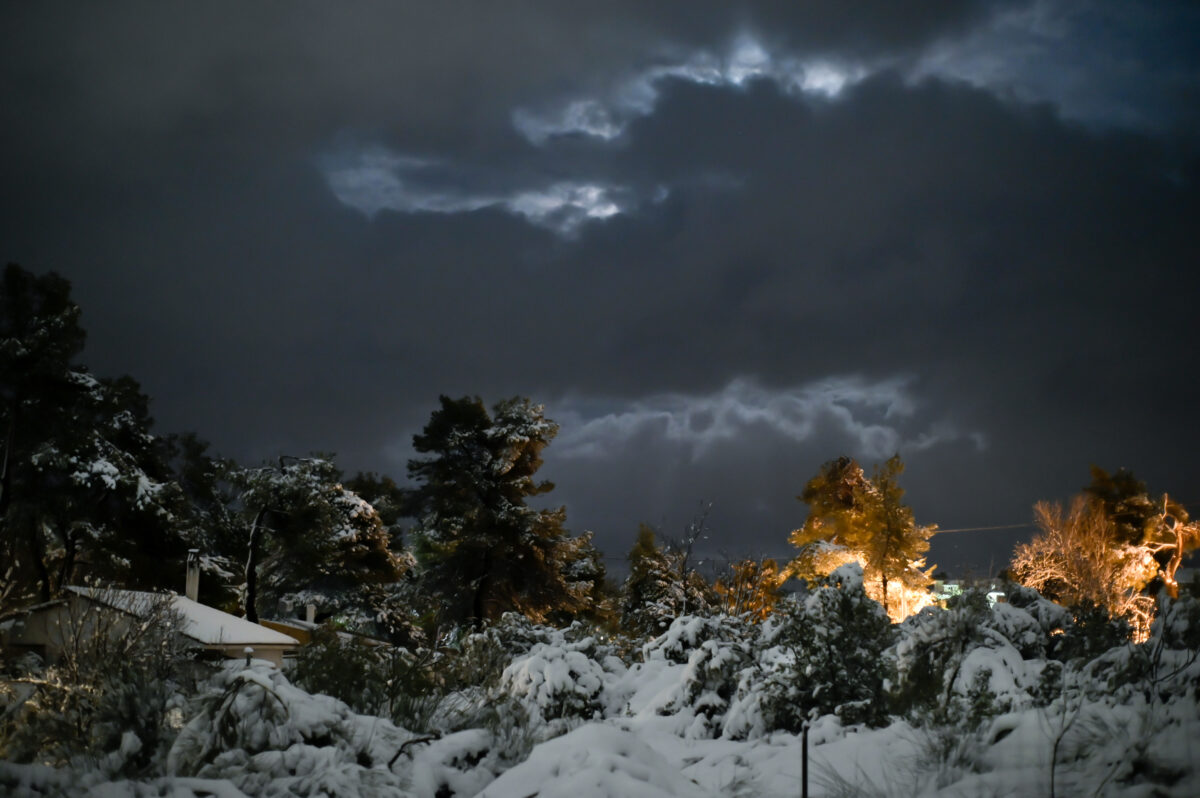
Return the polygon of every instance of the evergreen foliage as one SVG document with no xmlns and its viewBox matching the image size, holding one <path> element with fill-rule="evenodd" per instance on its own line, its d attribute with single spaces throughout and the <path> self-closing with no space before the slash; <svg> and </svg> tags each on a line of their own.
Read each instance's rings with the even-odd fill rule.
<svg viewBox="0 0 1200 798">
<path fill-rule="evenodd" d="M 247 561 L 246 613 L 253 621 L 259 605 L 274 611 L 281 603 L 296 606 L 316 604 L 322 617 L 338 615 L 347 625 L 404 637 L 409 625 L 396 603 L 404 600 L 402 587 L 398 585 L 412 564 L 392 549 L 390 537 L 374 507 L 341 484 L 339 471 L 327 458 L 315 458 L 280 458 L 279 465 L 240 470 L 230 476 L 239 489 L 243 521 L 249 528 L 250 554 Z M 370 628 L 383 620 L 384 630 Z"/>
<path fill-rule="evenodd" d="M 442 609 L 443 620 L 453 623 L 469 621 L 478 627 L 510 610 L 520 612 L 536 621 L 586 612 L 593 604 L 603 575 L 588 538 L 569 538 L 564 528 L 565 510 L 530 508 L 526 500 L 550 492 L 554 484 L 535 479 L 543 450 L 557 433 L 558 426 L 544 417 L 542 406 L 519 397 L 498 402 L 490 413 L 478 398 L 451 399 L 444 396 L 422 433 L 414 436 L 414 449 L 427 457 L 410 460 L 407 472 L 418 485 L 410 495 L 410 514 L 418 519 L 414 531 L 423 587 Z"/>
<path fill-rule="evenodd" d="M 876 468 L 872 478 L 868 479 L 860 465 L 853 459 L 844 457 L 825 463 L 817 475 L 809 481 L 799 499 L 808 505 L 809 513 L 803 526 L 791 533 L 790 542 L 801 550 L 789 568 L 793 573 L 812 582 L 850 560 L 859 560 L 869 592 L 892 616 L 903 617 L 914 609 L 910 595 L 924 593 L 930 584 L 933 567 L 925 568 L 924 558 L 937 527 L 916 525 L 911 509 L 902 503 L 903 492 L 897 481 L 905 466 L 898 454 Z"/>
<path fill-rule="evenodd" d="M 727 572 L 717 579 L 713 587 L 722 611 L 734 615 L 745 614 L 754 621 L 762 621 L 769 617 L 775 606 L 782 596 L 781 587 L 790 574 L 782 570 L 774 559 L 762 559 L 748 559 L 731 563 Z"/>
<path fill-rule="evenodd" d="M 186 552 L 189 508 L 167 465 L 168 446 L 151 434 L 147 399 L 133 379 L 99 380 L 75 362 L 85 342 L 77 305 L 71 300 L 69 283 L 56 275 L 35 276 L 11 263 L 5 270 L 0 290 L 0 560 L 0 602 L 18 605 L 36 599 L 47 600 L 79 577 L 79 564 L 87 562 L 89 575 L 140 588 L 152 588 L 179 581 Z M 179 574 L 162 569 L 162 562 L 180 562 Z"/>
<path fill-rule="evenodd" d="M 685 559 L 683 553 L 658 545 L 653 528 L 641 523 L 636 540 L 628 555 L 630 573 L 623 585 L 621 595 L 621 626 L 627 633 L 642 636 L 654 636 L 664 632 L 674 619 L 687 614 L 700 615 L 711 613 L 715 604 L 715 596 L 706 581 L 695 571 L 685 570 Z"/>
<path fill-rule="evenodd" d="M 880 605 L 869 598 L 863 588 L 861 567 L 850 563 L 836 570 L 806 599 L 787 602 L 777 624 L 768 631 L 768 641 L 789 651 L 790 659 L 771 674 L 765 708 L 771 728 L 800 731 L 804 722 L 831 713 L 846 723 L 884 724 L 888 715 L 884 685 L 892 669 L 883 651 L 891 644 L 892 628 Z"/>
</svg>

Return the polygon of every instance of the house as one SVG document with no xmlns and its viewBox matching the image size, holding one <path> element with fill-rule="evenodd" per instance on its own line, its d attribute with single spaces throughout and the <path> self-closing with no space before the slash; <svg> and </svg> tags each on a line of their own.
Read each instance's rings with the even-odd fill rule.
<svg viewBox="0 0 1200 798">
<path fill-rule="evenodd" d="M 300 645 L 295 638 L 179 595 L 71 586 L 63 598 L 12 613 L 0 620 L 0 645 L 7 649 L 33 651 L 49 661 L 55 660 L 74 635 L 95 633 L 97 629 L 106 626 L 118 633 L 130 620 L 145 617 L 152 612 L 159 601 L 168 601 L 170 610 L 179 616 L 181 623 L 180 634 L 210 656 L 240 658 L 249 654 L 281 666 L 285 655 Z"/>
<path fill-rule="evenodd" d="M 947 601 L 951 598 L 961 595 L 967 590 L 973 589 L 985 592 L 990 605 L 1007 602 L 1002 581 L 998 579 L 980 578 L 948 580 L 938 579 L 934 581 L 930 591 L 936 599 L 942 602 Z"/>
</svg>

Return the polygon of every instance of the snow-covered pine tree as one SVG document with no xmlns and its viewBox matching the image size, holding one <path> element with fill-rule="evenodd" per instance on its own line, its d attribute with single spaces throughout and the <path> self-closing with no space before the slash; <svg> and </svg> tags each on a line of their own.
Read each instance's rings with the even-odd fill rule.
<svg viewBox="0 0 1200 798">
<path fill-rule="evenodd" d="M 383 632 L 393 636 L 406 633 L 406 621 L 396 615 L 389 597 L 412 564 L 410 557 L 392 550 L 389 535 L 373 506 L 341 484 L 341 473 L 330 460 L 320 457 L 303 458 L 280 458 L 279 464 L 239 471 L 232 478 L 242 489 L 240 500 L 248 534 L 246 613 L 253 621 L 259 608 L 275 608 L 282 600 L 297 604 L 316 603 L 322 616 L 339 615 L 351 626 L 365 626 L 387 618 Z"/>
<path fill-rule="evenodd" d="M 712 611 L 715 601 L 711 588 L 696 571 L 683 571 L 683 553 L 658 546 L 654 530 L 648 524 L 640 524 L 636 541 L 628 555 L 630 573 L 623 584 L 621 594 L 621 625 L 628 633 L 638 636 L 658 636 L 681 614 L 706 615 Z"/>
<path fill-rule="evenodd" d="M 151 434 L 147 399 L 133 379 L 99 380 L 75 362 L 85 340 L 77 305 L 71 300 L 69 282 L 56 275 L 35 276 L 15 265 L 7 266 L 0 287 L 0 487 L 0 552 L 7 569 L 0 573 L 0 600 L 17 604 L 34 598 L 47 599 L 64 585 L 80 578 L 79 564 L 87 563 L 88 575 L 133 587 L 155 587 L 178 583 L 179 577 L 160 567 L 165 560 L 183 563 L 188 544 L 182 516 L 188 511 L 180 489 L 172 480 L 163 440 Z"/>
<path fill-rule="evenodd" d="M 804 720 L 835 713 L 844 723 L 883 724 L 887 718 L 886 682 L 892 671 L 884 652 L 892 642 L 893 630 L 880 605 L 868 598 L 863 588 L 862 571 L 856 562 L 838 568 L 809 596 L 784 603 L 784 613 L 777 613 L 778 622 L 768 630 L 768 644 L 784 648 L 791 656 L 769 676 L 765 706 L 771 728 L 799 731 Z"/>
<path fill-rule="evenodd" d="M 586 610 L 592 599 L 571 586 L 578 575 L 572 563 L 591 558 L 590 547 L 568 537 L 564 529 L 565 509 L 533 509 L 525 501 L 553 490 L 553 483 L 534 479 L 542 463 L 541 453 L 557 433 L 558 425 L 546 418 L 542 407 L 521 396 L 499 402 L 489 412 L 478 397 L 454 399 L 443 396 L 422 433 L 414 436 L 414 449 L 425 457 L 409 460 L 408 473 L 418 485 L 411 495 L 410 512 L 418 521 L 414 531 L 423 585 L 441 604 L 444 619 L 452 623 L 472 622 L 476 627 L 509 611 L 517 611 L 540 623 L 551 614 L 570 614 Z"/>
</svg>

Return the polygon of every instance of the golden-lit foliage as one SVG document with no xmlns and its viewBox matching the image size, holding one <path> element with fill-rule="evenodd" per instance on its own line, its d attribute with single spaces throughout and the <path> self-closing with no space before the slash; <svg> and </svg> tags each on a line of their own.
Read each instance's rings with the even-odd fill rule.
<svg viewBox="0 0 1200 798">
<path fill-rule="evenodd" d="M 862 552 L 834 544 L 821 542 L 809 547 L 804 556 L 795 558 L 784 571 L 784 580 L 793 576 L 814 583 L 843 565 L 856 561 L 864 571 L 863 585 L 867 596 L 883 606 L 891 621 L 897 623 L 927 606 L 933 605 L 936 600 L 930 589 L 932 568 L 926 568 L 923 558 L 910 562 L 909 568 L 887 581 L 886 603 L 884 591 L 884 580 L 879 575 L 867 576 L 867 556 Z"/>
<path fill-rule="evenodd" d="M 818 540 L 804 545 L 802 552 L 788 564 L 788 574 L 812 584 L 816 583 L 843 565 L 852 562 L 858 562 L 861 566 L 865 558 L 861 553 L 833 542 L 822 540 Z M 795 530 L 789 540 L 795 545 L 801 545 L 796 543 L 797 535 L 802 530 Z"/>
<path fill-rule="evenodd" d="M 1035 520 L 1041 531 L 1031 542 L 1016 546 L 1011 567 L 1015 580 L 1064 605 L 1073 606 L 1089 602 L 1104 608 L 1113 616 L 1127 619 L 1138 637 L 1144 639 L 1154 614 L 1154 599 L 1140 592 L 1157 574 L 1158 566 L 1151 553 L 1142 547 L 1122 541 L 1118 528 L 1101 503 L 1084 496 L 1076 496 L 1066 511 L 1059 502 L 1038 502 L 1034 508 Z"/>
<path fill-rule="evenodd" d="M 781 596 L 780 587 L 791 575 L 785 570 L 781 569 L 774 559 L 747 559 L 730 564 L 728 572 L 720 577 L 714 585 L 721 609 L 728 614 L 736 615 L 747 614 L 751 620 L 757 622 L 766 619 Z"/>
<path fill-rule="evenodd" d="M 934 567 L 926 567 L 924 556 L 929 547 L 929 539 L 938 529 L 933 525 L 916 525 L 911 508 L 901 502 L 904 492 L 897 482 L 905 466 L 897 455 L 876 467 L 870 480 L 856 461 L 843 457 L 825 464 L 817 476 L 810 480 L 799 498 L 809 506 L 809 514 L 803 527 L 792 532 L 788 540 L 801 551 L 788 566 L 788 573 L 811 582 L 827 575 L 847 562 L 856 561 L 862 566 L 865 587 L 869 596 L 880 603 L 895 622 L 934 602 L 929 590 Z"/>
<path fill-rule="evenodd" d="M 864 589 L 868 596 L 883 605 L 892 622 L 897 623 L 927 607 L 933 605 L 936 599 L 929 587 L 932 581 L 929 576 L 933 568 L 923 570 L 924 559 L 912 567 L 904 576 L 910 577 L 889 581 L 885 602 L 883 579 L 864 579 Z"/>
</svg>

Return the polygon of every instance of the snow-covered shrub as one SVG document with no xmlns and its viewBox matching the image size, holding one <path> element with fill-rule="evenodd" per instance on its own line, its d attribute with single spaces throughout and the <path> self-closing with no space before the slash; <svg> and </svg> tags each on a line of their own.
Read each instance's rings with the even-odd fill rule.
<svg viewBox="0 0 1200 798">
<path fill-rule="evenodd" d="M 723 615 L 707 617 L 686 616 L 673 621 L 667 631 L 643 647 L 643 657 L 648 662 L 659 660 L 684 665 L 681 678 L 671 697 L 657 708 L 660 714 L 691 713 L 695 718 L 684 731 L 684 736 L 690 738 L 719 736 L 724 729 L 727 711 L 738 694 L 738 689 L 744 678 L 743 671 L 753 666 L 758 627 L 741 617 Z"/>
<path fill-rule="evenodd" d="M 644 660 L 662 659 L 681 664 L 686 664 L 694 651 L 710 640 L 726 643 L 745 640 L 750 633 L 747 622 L 737 617 L 726 615 L 704 616 L 689 616 L 676 617 L 664 632 L 644 645 L 642 651 Z"/>
<path fill-rule="evenodd" d="M 1122 646 L 1131 640 L 1133 630 L 1125 618 L 1112 618 L 1106 609 L 1088 601 L 1070 609 L 1071 614 L 1060 633 L 1053 636 L 1047 652 L 1048 656 L 1063 662 L 1073 661 L 1088 662 L 1110 650 Z"/>
<path fill-rule="evenodd" d="M 353 638 L 342 638 L 332 627 L 322 626 L 315 630 L 311 641 L 299 649 L 290 675 L 295 684 L 312 693 L 322 693 L 342 700 L 357 712 L 376 713 L 386 702 L 386 682 L 381 669 L 385 658 L 379 648 Z"/>
<path fill-rule="evenodd" d="M 608 670 L 624 671 L 624 665 L 611 654 L 611 648 L 590 636 L 576 637 L 586 629 L 581 625 L 562 630 L 543 629 L 543 642 L 535 643 L 528 653 L 517 656 L 503 672 L 498 687 L 498 694 L 516 699 L 524 706 L 530 717 L 546 723 L 567 719 L 589 719 L 599 716 L 604 706 L 601 695 Z"/>
<path fill-rule="evenodd" d="M 62 632 L 63 646 L 59 660 L 47 668 L 32 659 L 22 659 L 19 669 L 0 683 L 0 703 L 9 707 L 0 717 L 0 759 L 62 766 L 69 764 L 103 770 L 110 775 L 139 773 L 148 769 L 177 732 L 179 714 L 200 665 L 193 660 L 187 640 L 179 632 L 181 620 L 166 596 L 163 601 L 153 601 L 135 616 L 118 615 L 95 604 L 69 609 Z"/>
<path fill-rule="evenodd" d="M 497 762 L 494 736 L 487 729 L 473 728 L 449 734 L 420 746 L 414 751 L 408 771 L 408 787 L 417 797 L 442 798 L 446 796 L 473 796 L 495 779 L 500 767 Z"/>
<path fill-rule="evenodd" d="M 516 658 L 526 655 L 539 645 L 569 645 L 599 662 L 615 654 L 615 647 L 595 634 L 592 626 L 578 621 L 563 629 L 537 624 L 518 613 L 505 613 L 501 618 L 481 631 L 466 634 L 452 642 L 453 655 L 443 664 L 447 684 L 452 687 L 495 687 L 507 667 Z"/>
<path fill-rule="evenodd" d="M 894 707 L 915 720 L 945 721 L 954 686 L 967 651 L 984 644 L 986 622 L 989 611 L 986 595 L 977 591 L 969 591 L 952 599 L 946 609 L 928 607 L 903 622 L 900 627 L 900 637 L 895 648 L 897 677 L 893 692 Z"/>
<path fill-rule="evenodd" d="M 996 712 L 1031 703 L 1044 657 L 1051 646 L 1047 627 L 1061 631 L 1061 623 L 1070 622 L 1064 611 L 1040 605 L 1049 603 L 1034 594 L 1025 597 L 1025 607 L 1001 603 L 991 606 L 981 591 L 969 591 L 950 600 L 946 609 L 928 608 L 903 622 L 894 650 L 897 678 L 892 690 L 893 708 L 918 724 L 948 724 L 955 727 L 977 728 L 991 713 L 980 711 L 983 704 L 994 704 Z"/>
<path fill-rule="evenodd" d="M 1177 599 L 1163 598 L 1149 636 L 1145 642 L 1112 650 L 1095 661 L 1094 670 L 1097 675 L 1108 674 L 1107 689 L 1124 694 L 1131 692 L 1140 693 L 1147 703 L 1164 702 L 1181 696 L 1195 703 L 1200 693 L 1200 600 L 1187 595 Z"/>
<path fill-rule="evenodd" d="M 867 596 L 863 588 L 861 567 L 855 562 L 836 569 L 819 588 L 802 600 L 785 601 L 782 611 L 764 629 L 765 643 L 779 651 L 763 686 L 762 706 L 768 728 L 799 731 L 806 719 L 834 713 L 844 724 L 865 723 L 878 726 L 887 720 L 887 704 L 884 688 L 892 667 L 884 654 L 892 639 L 890 622 L 882 607 Z"/>
<path fill-rule="evenodd" d="M 259 660 L 247 669 L 231 663 L 213 677 L 195 704 L 195 714 L 179 734 L 167 757 L 167 770 L 174 775 L 231 780 L 242 792 L 299 795 L 386 794 L 400 795 L 400 780 L 386 765 L 412 735 L 381 718 L 357 715 L 345 704 L 330 696 L 309 694 L 290 683 L 279 670 Z"/>
<path fill-rule="evenodd" d="M 480 631 L 456 630 L 448 636 L 447 643 L 453 654 L 445 663 L 446 682 L 450 687 L 495 686 L 514 657 L 528 653 L 536 644 L 547 644 L 558 630 L 534 623 L 520 613 L 509 612 Z"/>
<path fill-rule="evenodd" d="M 518 658 L 502 673 L 500 690 L 523 701 L 537 717 L 547 721 L 570 717 L 589 719 L 601 710 L 600 694 L 604 680 L 604 668 L 571 646 L 558 646 L 539 644 L 529 654 Z"/>
<path fill-rule="evenodd" d="M 1007 606 L 1021 610 L 1036 622 L 1046 639 L 1060 635 L 1071 621 L 1071 613 L 1064 607 L 1045 598 L 1034 589 L 1017 584 L 1009 583 L 1006 588 Z"/>
<path fill-rule="evenodd" d="M 427 649 L 411 651 L 340 634 L 330 627 L 320 627 L 314 634 L 312 642 L 299 650 L 291 677 L 296 684 L 311 693 L 321 693 L 341 699 L 357 712 L 387 717 L 398 725 L 418 731 L 427 731 L 444 694 L 443 682 L 437 667 L 440 658 Z"/>
</svg>

